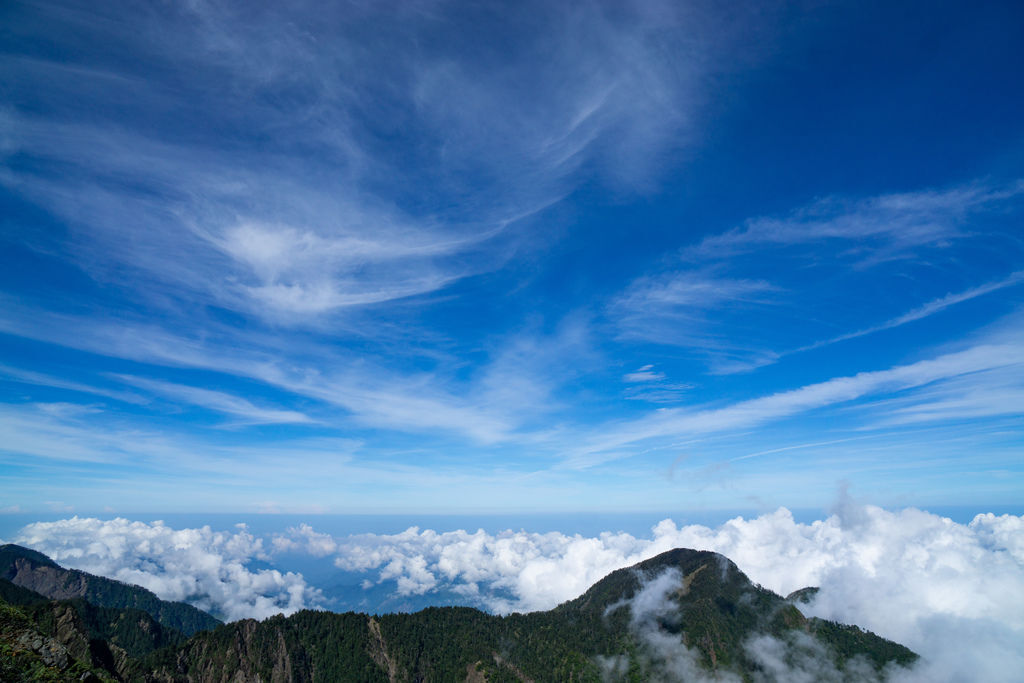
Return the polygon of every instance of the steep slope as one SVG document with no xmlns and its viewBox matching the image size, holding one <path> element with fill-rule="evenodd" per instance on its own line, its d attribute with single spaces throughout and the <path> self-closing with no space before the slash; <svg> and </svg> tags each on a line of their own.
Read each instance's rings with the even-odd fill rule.
<svg viewBox="0 0 1024 683">
<path fill-rule="evenodd" d="M 55 600 L 81 598 L 93 605 L 111 608 L 140 610 L 149 614 L 164 627 L 189 635 L 218 626 L 221 622 L 210 615 L 185 603 L 164 601 L 146 589 L 76 570 L 63 568 L 44 555 L 33 550 L 12 544 L 0 546 L 0 578 Z"/>
<path fill-rule="evenodd" d="M 22 681 L 94 681 L 117 680 L 114 650 L 106 642 L 90 640 L 88 629 L 73 608 L 65 604 L 46 601 L 42 602 L 34 600 L 31 606 L 16 606 L 0 600 L 0 680 L 12 683 Z M 104 657 L 109 661 L 109 669 L 94 661 Z M 39 623 L 39 616 L 44 616 L 46 624 Z"/>
<path fill-rule="evenodd" d="M 119 678 L 127 674 L 132 658 L 142 657 L 160 648 L 181 646 L 188 638 L 180 632 L 161 625 L 147 613 L 140 610 L 103 607 L 90 604 L 81 598 L 53 601 L 30 590 L 0 578 L 0 609 L 6 617 L 0 621 L 0 642 L 5 643 L 9 662 L 34 663 L 38 673 L 60 681 L 66 675 L 80 676 L 88 670 L 101 677 Z M 0 677 L 1 681 L 16 680 L 17 676 L 9 673 Z"/>
</svg>

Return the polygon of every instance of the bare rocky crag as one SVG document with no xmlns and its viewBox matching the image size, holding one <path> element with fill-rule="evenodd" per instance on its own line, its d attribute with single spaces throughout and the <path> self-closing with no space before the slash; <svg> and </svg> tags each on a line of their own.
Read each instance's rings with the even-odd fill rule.
<svg viewBox="0 0 1024 683">
<path fill-rule="evenodd" d="M 127 673 L 128 657 L 122 649 L 92 642 L 88 629 L 73 607 L 64 603 L 54 602 L 45 606 L 48 628 L 42 633 L 35 621 L 5 603 L 0 606 L 0 681 L 31 680 L 64 680 L 89 681 L 116 680 Z M 112 669 L 108 672 L 94 665 L 94 657 L 105 655 Z M 117 666 L 122 669 L 118 675 Z"/>
</svg>

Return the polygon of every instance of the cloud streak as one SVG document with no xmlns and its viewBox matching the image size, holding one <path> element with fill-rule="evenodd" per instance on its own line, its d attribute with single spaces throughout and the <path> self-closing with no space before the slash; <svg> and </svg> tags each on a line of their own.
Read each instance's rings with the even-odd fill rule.
<svg viewBox="0 0 1024 683">
<path fill-rule="evenodd" d="M 956 305 L 1018 284 L 1024 280 L 1024 271 L 1015 271 L 1007 277 L 956 293 L 951 293 L 923 304 L 899 316 L 870 327 L 837 336 L 788 351 L 781 352 L 775 355 L 779 357 L 814 350 L 822 347 L 891 329 L 929 317 Z"/>
<path fill-rule="evenodd" d="M 864 309 L 869 320 L 887 307 L 891 288 L 905 290 L 908 276 L 926 292 L 941 268 L 960 271 L 971 265 L 957 260 L 964 250 L 993 251 L 998 248 L 1017 255 L 1021 247 L 1010 224 L 999 228 L 1001 218 L 1019 211 L 1024 182 L 1018 180 L 1002 184 L 980 181 L 940 190 L 925 190 L 855 199 L 830 196 L 794 210 L 788 216 L 751 218 L 738 227 L 712 235 L 670 257 L 684 265 L 637 278 L 614 299 L 606 311 L 623 337 L 690 349 L 691 353 L 707 357 L 710 374 L 721 375 L 752 371 L 790 356 L 910 324 L 977 298 L 1018 285 L 1024 278 L 1019 270 L 1006 269 L 1004 277 L 958 292 L 948 292 L 892 317 L 808 343 L 787 335 L 787 329 L 814 328 L 805 319 L 831 321 L 827 328 L 851 328 L 835 308 L 839 300 L 857 311 L 866 304 L 857 297 L 837 296 L 836 290 L 875 292 L 885 297 Z M 992 261 L 977 269 L 991 278 Z M 786 341 L 772 343 L 772 336 Z"/>
<path fill-rule="evenodd" d="M 869 263 L 894 257 L 916 247 L 940 244 L 944 241 L 966 236 L 970 230 L 964 228 L 968 218 L 979 213 L 995 209 L 1017 200 L 1024 192 L 1024 182 L 1019 181 L 1000 187 L 977 184 L 942 190 L 930 190 L 884 195 L 858 200 L 848 200 L 835 197 L 819 200 L 794 212 L 786 218 L 758 218 L 747 221 L 745 225 L 720 234 L 707 237 L 683 253 L 686 258 L 725 258 L 767 245 L 783 246 L 804 244 L 824 240 L 842 240 L 859 243 L 853 254 L 876 250 L 876 254 L 865 257 Z"/>
<path fill-rule="evenodd" d="M 640 442 L 661 437 L 696 435 L 749 428 L 769 422 L 874 395 L 892 394 L 917 389 L 936 382 L 967 381 L 965 377 L 988 371 L 1008 371 L 1018 378 L 1024 366 L 1024 347 L 1015 343 L 977 345 L 965 350 L 883 370 L 864 372 L 851 376 L 835 378 L 794 389 L 735 403 L 724 407 L 703 409 L 667 408 L 596 435 L 570 455 L 568 463 L 578 466 L 586 466 L 590 456 Z M 916 412 L 921 417 L 928 412 L 929 398 L 927 394 L 919 394 L 907 402 L 918 407 L 906 410 L 909 422 Z M 956 413 L 954 404 L 948 404 L 952 415 Z M 997 404 L 999 397 L 990 397 Z"/>
<path fill-rule="evenodd" d="M 269 424 L 312 423 L 313 419 L 298 411 L 263 408 L 256 406 L 246 399 L 219 391 L 124 375 L 115 375 L 117 379 L 134 386 L 171 399 L 201 407 L 238 418 L 245 424 Z"/>
</svg>

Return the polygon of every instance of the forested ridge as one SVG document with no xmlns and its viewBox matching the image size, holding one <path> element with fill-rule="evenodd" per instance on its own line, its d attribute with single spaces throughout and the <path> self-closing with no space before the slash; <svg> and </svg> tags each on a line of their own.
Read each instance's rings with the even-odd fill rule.
<svg viewBox="0 0 1024 683">
<path fill-rule="evenodd" d="M 0 680 L 251 681 L 641 681 L 678 676 L 685 667 L 747 681 L 770 672 L 751 644 L 758 637 L 790 648 L 784 654 L 794 666 L 812 653 L 848 680 L 859 680 L 859 672 L 883 679 L 890 666 L 911 664 L 917 657 L 909 649 L 856 627 L 805 617 L 791 602 L 753 583 L 729 560 L 715 553 L 678 549 L 610 574 L 579 597 L 548 611 L 498 616 L 467 607 L 434 607 L 410 614 L 375 615 L 304 610 L 290 616 L 232 622 L 188 636 L 141 610 L 93 605 L 85 599 L 55 600 L 0 579 Z M 64 647 L 65 658 L 53 655 Z"/>
<path fill-rule="evenodd" d="M 163 626 L 188 635 L 220 625 L 220 620 L 186 603 L 162 600 L 145 588 L 71 569 L 63 568 L 41 553 L 12 544 L 0 545 L 0 578 L 53 599 L 68 599 L 79 598 L 99 607 L 140 610 L 147 613 Z"/>
</svg>

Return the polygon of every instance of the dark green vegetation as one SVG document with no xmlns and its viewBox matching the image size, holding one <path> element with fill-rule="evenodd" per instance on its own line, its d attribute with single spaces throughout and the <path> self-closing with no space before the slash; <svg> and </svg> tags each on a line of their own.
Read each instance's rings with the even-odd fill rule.
<svg viewBox="0 0 1024 683">
<path fill-rule="evenodd" d="M 122 680 L 131 676 L 135 657 L 141 657 L 159 648 L 179 646 L 188 639 L 182 633 L 162 626 L 147 613 L 139 610 L 98 607 L 79 598 L 52 601 L 41 595 L 0 579 L 0 656 L 0 681 Z"/>
<path fill-rule="evenodd" d="M 848 681 L 884 675 L 888 666 L 911 664 L 917 656 L 904 647 L 857 628 L 806 617 L 789 601 L 750 582 L 728 559 L 713 553 L 678 549 L 605 577 L 580 597 L 548 611 L 502 617 L 463 607 L 429 608 L 413 614 L 370 615 L 306 610 L 288 617 L 232 622 L 187 638 L 138 610 L 94 606 L 82 599 L 51 601 L 36 593 L 0 580 L 2 618 L 0 680 L 80 680 L 87 671 L 99 679 L 157 681 L 520 681 L 679 680 L 680 671 L 703 671 L 726 680 L 754 680 L 770 671 L 752 641 L 769 639 L 783 649 L 786 664 L 798 665 L 812 655 Z M 63 647 L 67 655 L 63 662 L 48 650 Z"/>
<path fill-rule="evenodd" d="M 91 604 L 102 607 L 140 610 L 147 613 L 163 626 L 189 635 L 216 627 L 221 622 L 210 615 L 186 603 L 163 601 L 150 591 L 140 587 L 74 570 L 64 569 L 41 553 L 15 545 L 0 545 L 0 577 L 16 585 L 36 592 L 51 599 L 66 599 L 81 598 Z"/>
</svg>

